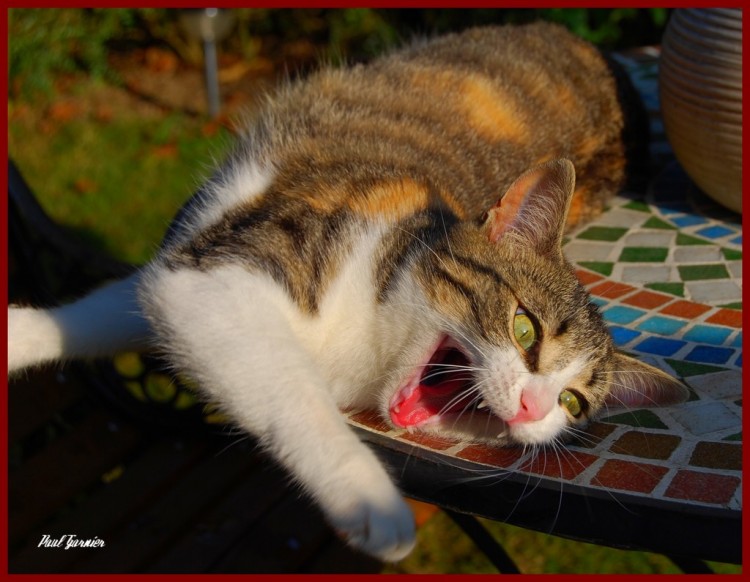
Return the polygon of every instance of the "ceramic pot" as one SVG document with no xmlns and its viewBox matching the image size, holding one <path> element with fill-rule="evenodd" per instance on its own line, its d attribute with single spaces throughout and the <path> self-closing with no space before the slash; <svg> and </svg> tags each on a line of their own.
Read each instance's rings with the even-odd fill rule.
<svg viewBox="0 0 750 582">
<path fill-rule="evenodd" d="M 660 100 L 665 131 L 677 159 L 690 177 L 704 192 L 718 202 L 736 212 L 742 211 L 742 9 L 677 9 L 673 11 L 664 34 L 659 69 Z"/>
</svg>

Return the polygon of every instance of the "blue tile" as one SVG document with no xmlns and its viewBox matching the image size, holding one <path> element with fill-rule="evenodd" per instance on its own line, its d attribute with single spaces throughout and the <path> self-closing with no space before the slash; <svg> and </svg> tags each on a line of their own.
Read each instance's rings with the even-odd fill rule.
<svg viewBox="0 0 750 582">
<path fill-rule="evenodd" d="M 626 324 L 635 320 L 642 316 L 645 312 L 641 310 L 631 308 L 622 306 L 614 306 L 602 312 L 606 321 L 613 323 Z"/>
<path fill-rule="evenodd" d="M 674 224 L 681 227 L 685 227 L 697 225 L 706 223 L 707 219 L 699 216 L 693 215 L 687 215 L 679 217 L 670 219 Z"/>
<path fill-rule="evenodd" d="M 600 307 L 602 307 L 608 304 L 610 302 L 609 301 L 603 298 L 597 297 L 592 297 L 591 296 L 590 301 Z"/>
<path fill-rule="evenodd" d="M 735 366 L 742 368 L 742 352 L 740 352 L 740 354 L 738 358 L 737 358 L 735 362 Z"/>
<path fill-rule="evenodd" d="M 731 343 L 730 345 L 733 347 L 742 347 L 742 332 L 740 331 Z"/>
<path fill-rule="evenodd" d="M 649 337 L 634 348 L 639 351 L 662 356 L 671 356 L 682 348 L 687 342 L 657 337 Z"/>
<path fill-rule="evenodd" d="M 691 206 L 681 202 L 664 202 L 659 205 L 659 209 L 661 213 L 667 216 L 677 214 L 683 214 L 688 213 L 692 210 Z M 658 200 L 660 198 L 654 197 Z"/>
<path fill-rule="evenodd" d="M 735 231 L 731 229 L 721 226 L 712 226 L 699 230 L 696 234 L 713 239 L 721 238 L 729 235 L 734 233 Z"/>
<path fill-rule="evenodd" d="M 697 325 L 684 335 L 684 339 L 685 339 L 699 343 L 705 343 L 717 345 L 722 345 L 733 330 L 713 326 L 701 325 Z"/>
<path fill-rule="evenodd" d="M 742 245 L 742 236 L 740 236 L 735 238 L 730 241 L 731 242 L 738 245 Z"/>
<path fill-rule="evenodd" d="M 708 346 L 697 346 L 684 358 L 689 361 L 700 362 L 714 364 L 725 364 L 735 352 L 735 350 L 727 348 L 720 348 Z"/>
<path fill-rule="evenodd" d="M 626 344 L 635 338 L 641 335 L 641 333 L 630 329 L 618 326 L 611 326 L 609 330 L 616 345 L 621 346 Z"/>
<path fill-rule="evenodd" d="M 685 326 L 687 322 L 659 316 L 654 316 L 643 322 L 638 325 L 637 329 L 653 333 L 657 333 L 661 335 L 672 335 L 680 329 Z"/>
</svg>

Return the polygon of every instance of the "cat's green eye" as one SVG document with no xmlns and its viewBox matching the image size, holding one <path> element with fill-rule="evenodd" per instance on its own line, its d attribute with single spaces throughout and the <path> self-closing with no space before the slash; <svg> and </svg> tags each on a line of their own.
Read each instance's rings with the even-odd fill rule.
<svg viewBox="0 0 750 582">
<path fill-rule="evenodd" d="M 582 411 L 582 405 L 578 396 L 570 390 L 565 389 L 561 393 L 559 399 L 560 404 L 567 409 L 570 414 L 574 417 L 578 417 Z"/>
<path fill-rule="evenodd" d="M 536 341 L 536 330 L 532 321 L 524 310 L 520 308 L 517 309 L 514 319 L 514 335 L 517 342 L 524 351 L 528 351 Z"/>
</svg>

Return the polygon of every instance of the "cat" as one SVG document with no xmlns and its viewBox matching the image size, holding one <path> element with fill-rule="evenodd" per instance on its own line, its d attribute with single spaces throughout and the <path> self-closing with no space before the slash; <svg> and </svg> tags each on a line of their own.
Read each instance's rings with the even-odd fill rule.
<svg viewBox="0 0 750 582">
<path fill-rule="evenodd" d="M 560 248 L 564 231 L 600 210 L 624 182 L 627 160 L 623 118 L 616 79 L 599 51 L 555 24 L 537 23 L 523 26 L 483 27 L 416 42 L 364 65 L 322 69 L 277 91 L 249 124 L 236 149 L 176 216 L 156 257 L 134 275 L 101 288 L 71 304 L 47 310 L 9 306 L 9 373 L 53 360 L 110 355 L 119 350 L 156 349 L 200 385 L 206 396 L 270 451 L 320 506 L 333 527 L 356 548 L 389 562 L 404 558 L 415 544 L 414 517 L 384 467 L 345 423 L 340 408 L 376 409 L 395 426 L 503 445 L 545 444 L 561 440 L 609 406 L 668 405 L 686 400 L 687 390 L 676 378 L 616 350 L 601 317 Z"/>
</svg>

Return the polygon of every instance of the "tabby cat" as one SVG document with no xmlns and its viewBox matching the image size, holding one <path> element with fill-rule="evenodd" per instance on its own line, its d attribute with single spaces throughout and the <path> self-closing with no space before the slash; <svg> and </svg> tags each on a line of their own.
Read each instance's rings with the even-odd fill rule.
<svg viewBox="0 0 750 582">
<path fill-rule="evenodd" d="M 480 28 L 417 43 L 365 65 L 321 70 L 276 92 L 249 125 L 237 148 L 177 216 L 155 258 L 137 274 L 104 287 L 72 304 L 52 309 L 9 307 L 9 371 L 64 358 L 108 355 L 118 350 L 156 348 L 201 385 L 206 395 L 265 446 L 318 503 L 333 526 L 355 547 L 388 561 L 403 558 L 414 545 L 414 518 L 386 471 L 343 420 L 340 408 L 375 408 L 394 426 L 460 436 L 501 445 L 549 443 L 561 439 L 606 407 L 678 403 L 687 396 L 684 386 L 663 372 L 616 351 L 601 317 L 561 252 L 564 229 L 597 212 L 622 183 L 626 165 L 623 113 L 614 76 L 602 56 L 591 46 L 554 25 L 539 23 L 525 26 Z"/>
</svg>

